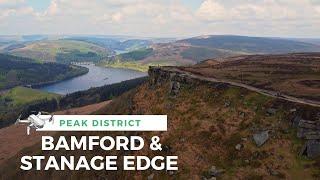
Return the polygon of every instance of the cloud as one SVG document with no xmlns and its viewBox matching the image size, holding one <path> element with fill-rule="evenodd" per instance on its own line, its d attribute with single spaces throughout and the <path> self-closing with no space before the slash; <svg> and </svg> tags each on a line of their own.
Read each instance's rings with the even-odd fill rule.
<svg viewBox="0 0 320 180">
<path fill-rule="evenodd" d="M 199 7 L 189 8 L 187 1 L 177 0 L 69 0 L 52 0 L 48 8 L 42 11 L 36 11 L 22 0 L 0 0 L 0 34 L 34 34 L 38 33 L 63 34 L 125 34 L 145 36 L 187 36 L 203 34 L 239 34 L 269 36 L 319 36 L 320 29 L 319 25 L 320 13 L 320 3 L 316 0 L 203 0 Z"/>
<path fill-rule="evenodd" d="M 265 0 L 253 2 L 249 1 L 244 1 L 241 3 L 235 3 L 232 5 L 223 4 L 220 0 L 205 0 L 197 11 L 196 14 L 200 19 L 208 21 L 212 21 L 231 20 L 235 21 L 240 20 L 257 20 L 261 21 L 282 20 L 294 20 L 305 19 L 309 18 L 312 19 L 319 16 L 316 12 L 316 8 L 307 0 Z"/>
<path fill-rule="evenodd" d="M 13 5 L 12 4 L 22 3 L 25 1 L 23 0 L 0 0 L 0 4 L 1 6 L 4 5 L 11 5 L 9 4 Z"/>
</svg>

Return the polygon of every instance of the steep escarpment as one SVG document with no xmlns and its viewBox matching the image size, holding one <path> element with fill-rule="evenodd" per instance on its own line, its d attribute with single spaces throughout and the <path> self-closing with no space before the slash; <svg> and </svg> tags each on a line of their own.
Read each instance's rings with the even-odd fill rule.
<svg viewBox="0 0 320 180">
<path fill-rule="evenodd" d="M 178 173 L 160 173 L 152 172 L 144 173 L 145 178 L 152 173 L 158 178 L 192 178 L 196 179 L 205 178 L 209 179 L 214 176 L 224 179 L 251 179 L 274 178 L 305 178 L 314 179 L 319 178 L 319 148 L 317 132 L 319 119 L 319 108 L 287 101 L 271 97 L 240 87 L 233 86 L 226 83 L 208 81 L 204 78 L 202 79 L 196 78 L 170 67 L 152 67 L 149 71 L 149 82 L 135 90 L 113 101 L 111 107 L 106 108 L 104 113 L 153 114 L 168 114 L 168 132 L 161 134 L 164 146 L 168 149 L 165 153 L 179 155 L 179 165 L 180 169 Z M 150 133 L 142 133 L 147 137 L 151 136 Z M 306 137 L 308 133 L 315 136 Z M 306 132 L 302 136 L 301 132 Z"/>
<path fill-rule="evenodd" d="M 152 67 L 149 71 L 149 81 L 138 87 L 116 98 L 108 105 L 100 110 L 98 114 L 168 114 L 168 132 L 122 132 L 117 133 L 103 132 L 80 133 L 76 135 L 114 135 L 118 134 L 133 135 L 140 135 L 147 140 L 156 135 L 160 136 L 163 147 L 163 152 L 152 152 L 147 149 L 137 152 L 119 152 L 120 154 L 133 155 L 146 155 L 151 157 L 155 155 L 175 155 L 179 157 L 178 164 L 179 168 L 178 172 L 154 171 L 149 170 L 140 172 L 121 171 L 117 172 L 92 171 L 64 172 L 50 171 L 50 173 L 22 172 L 16 167 L 19 163 L 19 158 L 13 158 L 0 168 L 3 176 L 14 178 L 18 176 L 29 178 L 35 177 L 48 178 L 56 177 L 65 178 L 74 178 L 87 177 L 117 179 L 209 179 L 215 177 L 219 179 L 277 179 L 281 178 L 292 179 L 318 179 L 320 175 L 319 169 L 320 161 L 312 150 L 317 150 L 316 139 L 312 139 L 311 144 L 306 135 L 300 138 L 296 135 L 300 133 L 296 126 L 307 131 L 317 132 L 319 108 L 291 102 L 268 96 L 250 90 L 225 83 L 208 81 L 192 77 L 180 71 L 167 67 L 162 68 Z M 67 152 L 39 152 L 47 155 L 83 155 L 83 152 Z M 87 156 L 96 155 L 110 155 L 110 152 L 96 151 L 85 152 Z M 39 146 L 26 149 L 21 154 L 40 150 Z"/>
</svg>

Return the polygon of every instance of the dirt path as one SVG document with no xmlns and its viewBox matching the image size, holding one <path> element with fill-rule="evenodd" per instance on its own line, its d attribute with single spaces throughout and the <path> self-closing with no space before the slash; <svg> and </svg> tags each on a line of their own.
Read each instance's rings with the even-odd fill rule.
<svg viewBox="0 0 320 180">
<path fill-rule="evenodd" d="M 228 80 L 212 78 L 207 77 L 194 74 L 190 72 L 185 71 L 175 68 L 169 67 L 171 68 L 166 67 L 162 68 L 168 71 L 175 72 L 176 72 L 187 75 L 188 76 L 192 78 L 201 80 L 205 81 L 214 82 L 219 82 L 229 84 L 233 86 L 241 87 L 264 95 L 276 98 L 281 99 L 292 102 L 297 103 L 309 105 L 315 107 L 320 107 L 320 102 L 306 99 L 294 97 L 292 96 L 281 94 L 279 94 L 279 92 L 262 89 L 258 88 L 248 85 L 240 83 L 234 82 Z"/>
<path fill-rule="evenodd" d="M 48 135 L 53 135 L 56 133 L 54 132 L 42 132 L 36 131 L 33 129 L 31 130 L 31 134 L 27 137 L 26 130 L 27 125 L 21 124 L 17 124 L 19 125 L 12 125 L 8 127 L 0 129 L 0 164 L 1 164 L 11 157 L 13 156 L 24 148 L 27 147 L 31 146 L 41 141 L 41 136 Z M 68 110 L 55 112 L 54 114 L 90 114 L 104 107 L 110 103 L 112 101 L 106 101 L 99 103 L 81 107 L 77 108 L 73 108 Z"/>
</svg>

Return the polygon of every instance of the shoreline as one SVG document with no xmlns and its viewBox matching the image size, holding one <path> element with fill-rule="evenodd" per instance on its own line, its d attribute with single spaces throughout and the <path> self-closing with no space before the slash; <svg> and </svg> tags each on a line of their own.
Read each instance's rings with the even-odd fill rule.
<svg viewBox="0 0 320 180">
<path fill-rule="evenodd" d="M 83 72 L 81 72 L 72 76 L 66 77 L 62 79 L 53 81 L 46 82 L 34 83 L 36 84 L 22 85 L 22 86 L 26 87 L 30 86 L 29 87 L 34 89 L 38 89 L 42 87 L 50 85 L 61 82 L 63 81 L 72 79 L 86 74 L 89 72 L 89 69 L 83 66 L 79 66 L 75 65 L 73 66 L 81 67 L 83 69 L 87 69 Z"/>
</svg>

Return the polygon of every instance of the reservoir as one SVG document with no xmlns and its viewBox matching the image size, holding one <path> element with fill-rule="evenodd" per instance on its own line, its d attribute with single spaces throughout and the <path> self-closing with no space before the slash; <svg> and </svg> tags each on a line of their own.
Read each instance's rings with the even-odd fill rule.
<svg viewBox="0 0 320 180">
<path fill-rule="evenodd" d="M 112 84 L 131 79 L 139 78 L 140 77 L 147 76 L 147 73 L 135 71 L 134 70 L 122 69 L 111 68 L 95 66 L 96 65 L 81 65 L 88 68 L 90 70 L 87 74 L 63 81 L 53 84 L 41 87 L 40 90 L 46 91 L 54 93 L 63 95 L 72 93 L 77 91 L 86 90 L 92 87 L 97 87 L 105 85 Z"/>
</svg>

